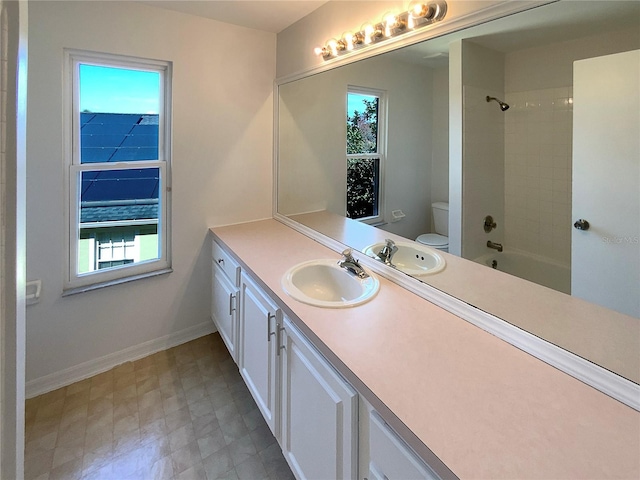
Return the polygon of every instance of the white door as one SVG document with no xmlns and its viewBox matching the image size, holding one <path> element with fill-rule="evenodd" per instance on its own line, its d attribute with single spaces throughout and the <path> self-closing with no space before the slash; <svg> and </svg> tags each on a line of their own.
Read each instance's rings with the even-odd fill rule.
<svg viewBox="0 0 640 480">
<path fill-rule="evenodd" d="M 322 480 L 345 480 L 357 478 L 357 438 L 358 432 L 357 421 L 358 395 L 349 384 L 343 380 L 333 368 L 298 331 L 285 316 L 284 323 L 282 361 L 282 430 L 281 446 L 283 453 L 297 479 Z"/>
<path fill-rule="evenodd" d="M 574 62 L 573 149 L 572 206 L 573 222 L 583 219 L 589 223 L 588 230 L 572 229 L 572 295 L 582 298 L 635 317 L 640 316 L 640 50 L 583 60 Z"/>
<path fill-rule="evenodd" d="M 256 284 L 243 273 L 242 278 L 243 291 L 240 327 L 240 352 L 239 366 L 240 372 L 248 388 L 273 434 L 278 437 L 278 426 L 277 404 L 279 383 L 278 379 L 279 367 L 277 353 L 276 337 L 281 312 Z"/>
</svg>

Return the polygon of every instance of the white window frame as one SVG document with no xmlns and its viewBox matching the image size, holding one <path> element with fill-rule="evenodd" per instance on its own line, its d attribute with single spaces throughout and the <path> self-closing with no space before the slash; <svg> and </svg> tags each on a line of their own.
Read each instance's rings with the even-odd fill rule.
<svg viewBox="0 0 640 480">
<path fill-rule="evenodd" d="M 378 153 L 360 154 L 346 154 L 345 161 L 345 170 L 346 168 L 346 160 L 351 158 L 360 159 L 379 159 L 378 198 L 378 215 L 353 219 L 371 225 L 381 225 L 385 223 L 385 213 L 386 209 L 385 198 L 385 180 L 387 137 L 387 107 L 388 97 L 386 91 L 378 89 L 352 85 L 348 85 L 347 90 L 347 99 L 349 94 L 358 94 L 376 96 L 379 100 L 378 104 L 377 149 Z M 345 186 L 345 217 L 347 210 L 346 184 Z"/>
<path fill-rule="evenodd" d="M 65 213 L 66 234 L 65 245 L 65 270 L 64 295 L 68 295 L 124 282 L 171 272 L 170 240 L 171 236 L 170 194 L 171 190 L 171 89 L 172 67 L 171 62 L 145 59 L 126 56 L 67 49 L 65 55 L 64 126 L 66 174 L 65 179 L 66 204 Z M 80 205 L 79 198 L 81 173 L 85 171 L 135 169 L 141 168 L 158 168 L 160 173 L 158 233 L 159 251 L 159 258 L 152 260 L 78 274 L 78 257 L 80 222 Z M 158 159 L 100 163 L 80 163 L 80 145 L 79 64 L 85 64 L 147 71 L 160 73 L 160 94 Z"/>
</svg>

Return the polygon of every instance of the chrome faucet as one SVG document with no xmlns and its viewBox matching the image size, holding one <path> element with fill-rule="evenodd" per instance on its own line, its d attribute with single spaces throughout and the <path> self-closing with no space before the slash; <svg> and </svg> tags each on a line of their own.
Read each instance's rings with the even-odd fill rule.
<svg viewBox="0 0 640 480">
<path fill-rule="evenodd" d="M 357 259 L 354 258 L 352 254 L 352 250 L 349 248 L 343 251 L 342 254 L 344 258 L 337 264 L 342 268 L 344 268 L 351 273 L 362 279 L 370 277 L 359 263 Z"/>
<path fill-rule="evenodd" d="M 498 252 L 502 252 L 503 250 L 503 245 L 499 243 L 495 243 L 491 241 L 487 241 L 487 247 L 493 249 L 497 250 Z"/>
<path fill-rule="evenodd" d="M 377 253 L 377 257 L 387 265 L 393 266 L 392 262 L 391 262 L 393 255 L 397 252 L 398 248 L 395 244 L 393 240 L 389 239 L 385 239 L 386 245 Z"/>
</svg>

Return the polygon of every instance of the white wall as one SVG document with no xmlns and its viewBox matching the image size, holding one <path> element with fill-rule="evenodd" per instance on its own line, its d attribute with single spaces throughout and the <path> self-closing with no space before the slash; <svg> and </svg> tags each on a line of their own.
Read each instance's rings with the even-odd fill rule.
<svg viewBox="0 0 640 480">
<path fill-rule="evenodd" d="M 545 88 L 566 87 L 572 85 L 573 67 L 573 62 L 580 59 L 590 58 L 635 49 L 640 45 L 640 30 L 637 27 L 617 30 L 572 40 L 508 53 L 505 58 L 505 92 L 510 93 Z"/>
<path fill-rule="evenodd" d="M 27 381 L 43 380 L 68 369 L 74 370 L 120 351 L 200 327 L 209 327 L 210 251 L 207 231 L 212 226 L 270 217 L 272 200 L 272 84 L 275 74 L 275 35 L 130 2 L 68 2 L 30 2 L 30 34 L 28 136 L 27 270 L 29 279 L 43 279 L 42 300 L 27 310 Z M 61 297 L 64 271 L 63 179 L 62 72 L 64 47 L 173 61 L 173 158 L 172 223 L 173 273 L 67 297 Z"/>
<path fill-rule="evenodd" d="M 463 41 L 462 66 L 463 90 L 463 197 L 462 220 L 462 257 L 473 259 L 487 252 L 487 240 L 500 243 L 504 238 L 504 130 L 505 114 L 496 102 L 486 102 L 486 95 L 501 98 L 504 90 L 504 54 L 480 46 L 468 41 Z M 484 232 L 483 222 L 486 215 L 491 215 L 499 227 L 488 234 Z"/>
<path fill-rule="evenodd" d="M 449 71 L 448 67 L 442 67 L 434 70 L 433 75 L 433 96 L 432 123 L 433 127 L 432 136 L 432 165 L 430 178 L 431 190 L 431 201 L 434 202 L 438 201 L 449 202 L 449 94 L 448 90 L 449 84 Z"/>
</svg>

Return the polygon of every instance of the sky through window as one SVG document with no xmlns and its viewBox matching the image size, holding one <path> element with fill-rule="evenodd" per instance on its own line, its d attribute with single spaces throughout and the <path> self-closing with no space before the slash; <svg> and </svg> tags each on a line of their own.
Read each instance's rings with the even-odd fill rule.
<svg viewBox="0 0 640 480">
<path fill-rule="evenodd" d="M 160 110 L 160 74 L 156 72 L 92 65 L 80 64 L 80 111 L 98 113 L 119 113 L 158 114 Z"/>
</svg>

